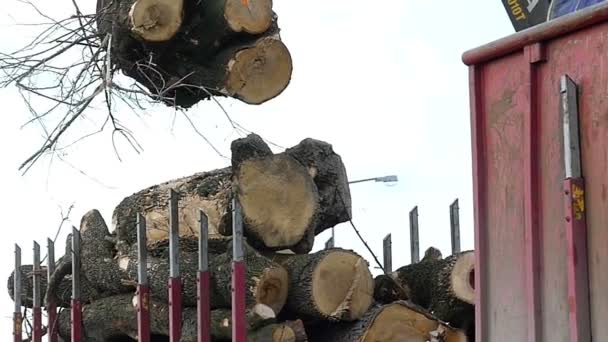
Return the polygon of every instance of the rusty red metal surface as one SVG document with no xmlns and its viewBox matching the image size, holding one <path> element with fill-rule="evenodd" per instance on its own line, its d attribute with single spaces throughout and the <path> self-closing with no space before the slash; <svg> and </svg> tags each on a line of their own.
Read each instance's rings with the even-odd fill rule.
<svg viewBox="0 0 608 342">
<path fill-rule="evenodd" d="M 588 252 L 587 245 L 587 232 L 585 214 L 585 201 L 584 196 L 585 190 L 583 178 L 567 178 L 564 183 L 566 223 L 567 227 L 566 232 L 568 260 L 567 266 L 569 306 L 570 338 L 570 342 L 579 342 L 590 341 L 589 330 L 589 296 L 588 267 L 587 256 Z"/>
<path fill-rule="evenodd" d="M 181 337 L 182 304 L 182 300 L 181 297 L 182 293 L 182 289 L 181 278 L 169 278 L 169 335 L 171 342 L 179 342 Z"/>
<path fill-rule="evenodd" d="M 575 329 L 589 329 L 593 340 L 608 337 L 608 325 L 603 323 L 608 315 L 608 243 L 608 125 L 608 7 L 605 3 L 516 34 L 465 53 L 463 59 L 469 66 L 469 75 L 475 212 L 476 294 L 476 341 L 571 341 L 571 336 L 586 332 Z M 564 157 L 559 88 L 561 75 L 569 75 L 580 87 L 579 106 L 583 177 L 586 183 L 586 237 L 579 228 L 570 227 L 564 219 L 567 215 L 564 205 Z M 568 308 L 576 308 L 581 295 L 572 298 L 573 279 L 580 275 L 585 259 L 588 263 L 589 320 L 586 328 L 578 322 L 575 328 L 571 320 L 582 315 L 574 314 Z M 576 248 L 576 260 L 567 252 L 582 241 L 587 241 L 587 253 Z M 568 236 L 569 229 L 573 235 L 570 241 Z"/>
<path fill-rule="evenodd" d="M 82 342 L 82 308 L 81 301 L 76 299 L 72 299 L 71 302 L 71 342 Z"/>
<path fill-rule="evenodd" d="M 232 332 L 233 342 L 246 342 L 247 338 L 246 316 L 245 313 L 246 307 L 245 303 L 246 295 L 246 284 L 245 280 L 246 276 L 245 261 L 233 261 L 232 266 Z"/>
<path fill-rule="evenodd" d="M 137 300 L 137 311 L 138 333 L 138 342 L 149 342 L 151 337 L 150 332 L 150 312 L 149 308 L 150 302 L 150 289 L 146 285 L 138 284 L 136 292 Z"/>
<path fill-rule="evenodd" d="M 48 342 L 58 342 L 58 333 L 56 324 L 57 320 L 57 309 L 56 305 L 51 300 L 46 307 L 47 314 L 48 336 Z"/>
<path fill-rule="evenodd" d="M 203 272 L 199 271 L 197 274 L 197 290 L 198 294 L 197 313 L 197 342 L 211 342 L 210 329 L 211 322 L 210 315 L 210 276 L 208 271 Z"/>
<path fill-rule="evenodd" d="M 32 309 L 33 320 L 32 329 L 32 342 L 41 342 L 42 340 L 42 311 L 40 307 L 35 307 L 33 308 Z"/>
<path fill-rule="evenodd" d="M 22 322 L 23 324 L 22 314 L 20 313 L 15 312 L 13 315 L 13 341 L 16 342 L 22 342 Z"/>
</svg>

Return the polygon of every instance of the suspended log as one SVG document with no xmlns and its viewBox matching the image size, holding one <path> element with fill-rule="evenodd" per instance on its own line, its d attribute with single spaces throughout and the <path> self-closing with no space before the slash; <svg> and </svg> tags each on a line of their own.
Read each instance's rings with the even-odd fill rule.
<svg viewBox="0 0 608 342">
<path fill-rule="evenodd" d="M 474 251 L 461 252 L 443 259 L 436 249 L 430 248 L 420 262 L 399 268 L 391 275 L 394 281 L 402 287 L 408 289 L 409 293 L 408 297 L 414 303 L 426 309 L 438 318 L 449 323 L 456 328 L 468 329 L 474 323 L 474 302 L 475 298 L 474 285 Z M 399 299 L 406 299 L 402 294 L 394 291 L 394 282 L 388 280 L 384 277 L 377 277 L 375 284 L 375 299 L 386 304 Z"/>
<path fill-rule="evenodd" d="M 360 342 L 468 342 L 467 336 L 461 331 L 451 328 L 428 313 L 421 308 L 404 301 L 399 301 L 385 305 L 375 305 L 358 321 L 347 323 L 337 323 L 311 329 L 310 341 Z"/>
<path fill-rule="evenodd" d="M 233 97 L 251 104 L 259 104 L 278 96 L 290 82 L 292 70 L 292 60 L 289 52 L 278 36 L 279 29 L 276 15 L 272 10 L 272 0 L 213 0 L 209 1 L 131 0 L 97 0 L 97 23 L 101 36 L 111 35 L 111 50 L 112 60 L 120 70 L 146 87 L 151 93 L 152 98 L 168 104 L 188 108 L 212 95 Z"/>
<path fill-rule="evenodd" d="M 211 240 L 222 239 L 232 233 L 232 213 L 231 202 L 236 192 L 241 204 L 245 231 L 248 241 L 257 249 L 280 250 L 290 248 L 300 253 L 308 253 L 312 248 L 315 235 L 350 218 L 350 196 L 346 174 L 340 158 L 327 143 L 307 139 L 287 152 L 274 154 L 259 136 L 251 134 L 245 138 L 235 140 L 232 144 L 232 167 L 193 175 L 150 187 L 125 198 L 116 208 L 113 215 L 113 222 L 118 240 L 127 245 L 134 245 L 136 238 L 135 225 L 136 215 L 139 211 L 146 217 L 149 247 L 168 238 L 168 196 L 171 189 L 179 193 L 179 223 L 180 237 L 195 240 L 198 233 L 199 209 L 203 209 L 209 218 L 209 232 Z"/>
<path fill-rule="evenodd" d="M 355 252 L 336 248 L 337 249 L 325 250 L 313 254 L 291 255 L 285 255 L 275 254 L 274 259 L 288 270 L 290 278 L 290 283 L 286 309 L 290 313 L 289 317 L 297 317 L 313 320 L 352 321 L 361 318 L 373 303 L 373 279 L 366 261 Z"/>
<path fill-rule="evenodd" d="M 137 302 L 131 293 L 103 298 L 83 307 L 83 333 L 84 341 L 99 342 L 122 340 L 126 338 L 137 339 L 137 313 L 136 308 Z M 289 339 L 289 333 L 281 334 L 282 331 L 292 332 L 293 328 L 286 323 L 275 323 L 275 315 L 272 309 L 259 304 L 247 312 L 248 334 L 248 341 L 301 342 L 302 340 Z M 149 306 L 151 316 L 150 323 L 151 333 L 157 337 L 169 337 L 168 305 L 151 299 Z M 231 312 L 227 310 L 211 310 L 211 336 L 217 340 L 231 340 Z M 182 324 L 182 342 L 196 342 L 196 308 L 184 308 Z M 68 310 L 63 310 L 59 315 L 58 321 L 59 335 L 65 340 L 70 340 L 70 314 Z"/>
</svg>

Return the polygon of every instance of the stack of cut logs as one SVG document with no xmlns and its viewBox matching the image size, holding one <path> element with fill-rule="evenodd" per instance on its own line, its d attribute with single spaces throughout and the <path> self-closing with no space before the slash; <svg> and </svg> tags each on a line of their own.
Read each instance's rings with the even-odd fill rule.
<svg viewBox="0 0 608 342">
<path fill-rule="evenodd" d="M 208 216 L 211 283 L 212 341 L 231 341 L 231 258 L 232 199 L 236 196 L 241 204 L 245 236 L 244 248 L 247 273 L 248 341 L 328 341 L 345 342 L 472 341 L 474 318 L 473 253 L 465 252 L 443 258 L 438 250 L 430 247 L 421 262 L 401 267 L 395 272 L 373 278 L 367 261 L 353 251 L 339 248 L 311 252 L 315 236 L 327 229 L 351 219 L 351 198 L 344 164 L 330 144 L 308 138 L 280 153 L 274 154 L 258 135 L 253 134 L 232 142 L 232 165 L 226 168 L 200 173 L 147 188 L 126 198 L 115 208 L 111 233 L 98 210 L 89 211 L 81 220 L 81 275 L 83 307 L 83 333 L 86 341 L 127 341 L 137 339 L 137 317 L 134 296 L 137 274 L 136 216 L 139 212 L 146 217 L 149 255 L 147 267 L 151 296 L 151 327 L 154 341 L 164 341 L 169 334 L 167 280 L 169 276 L 168 250 L 169 194 L 172 188 L 179 196 L 180 267 L 183 284 L 183 308 L 182 341 L 196 341 L 196 294 L 198 214 L 201 208 Z M 52 299 L 62 308 L 69 308 L 71 292 L 71 256 L 68 250 L 48 280 L 43 274 L 42 287 L 46 290 L 46 300 Z M 23 282 L 23 304 L 32 305 L 32 265 L 24 265 L 21 270 Z M 64 309 L 59 314 L 58 325 L 60 336 L 67 341 L 70 336 L 70 313 Z M 13 294 L 12 275 L 8 282 L 9 294 Z"/>
</svg>

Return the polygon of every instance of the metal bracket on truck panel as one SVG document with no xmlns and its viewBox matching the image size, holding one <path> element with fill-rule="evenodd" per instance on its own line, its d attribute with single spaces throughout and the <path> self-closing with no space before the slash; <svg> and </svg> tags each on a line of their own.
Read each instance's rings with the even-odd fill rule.
<svg viewBox="0 0 608 342">
<path fill-rule="evenodd" d="M 567 264 L 569 319 L 570 342 L 577 342 L 591 341 L 590 326 L 589 295 L 588 266 L 587 237 L 587 230 L 585 216 L 585 194 L 584 179 L 582 175 L 581 150 L 580 146 L 578 100 L 577 86 L 569 76 L 563 75 L 560 81 L 560 108 L 564 138 L 563 143 L 565 176 L 564 185 L 566 223 L 567 255 Z"/>
</svg>

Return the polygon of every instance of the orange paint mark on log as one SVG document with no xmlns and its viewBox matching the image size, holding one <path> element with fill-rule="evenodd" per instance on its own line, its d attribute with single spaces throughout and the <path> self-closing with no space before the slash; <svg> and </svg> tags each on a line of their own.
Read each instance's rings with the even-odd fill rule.
<svg viewBox="0 0 608 342">
<path fill-rule="evenodd" d="M 241 4 L 242 2 L 243 6 L 247 6 L 247 8 L 249 4 L 249 0 L 241 0 Z"/>
</svg>

